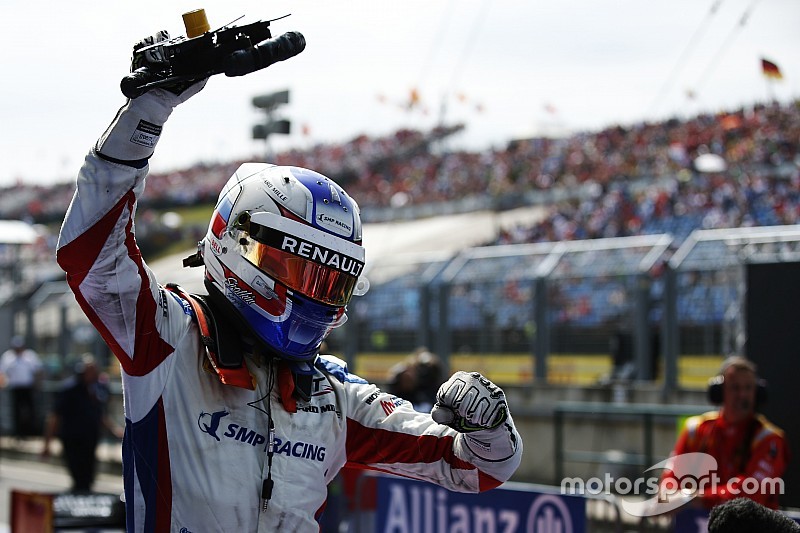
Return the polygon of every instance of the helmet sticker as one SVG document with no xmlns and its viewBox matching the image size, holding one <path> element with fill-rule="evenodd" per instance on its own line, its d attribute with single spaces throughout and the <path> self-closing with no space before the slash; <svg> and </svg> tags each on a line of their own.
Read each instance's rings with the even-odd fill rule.
<svg viewBox="0 0 800 533">
<path fill-rule="evenodd" d="M 240 287 L 240 281 L 238 277 L 232 275 L 225 280 L 227 290 L 225 294 L 229 295 L 229 299 L 236 303 L 237 301 L 243 305 L 252 306 L 255 302 L 255 298 L 252 292 L 249 291 L 245 288 Z"/>
<path fill-rule="evenodd" d="M 359 244 L 296 221 L 270 213 L 252 213 L 251 223 L 261 227 L 254 231 L 253 238 L 277 249 L 290 252 L 310 259 L 321 264 L 331 266 L 329 262 L 333 256 L 346 256 L 352 259 L 359 265 L 351 273 L 358 275 L 363 267 L 365 255 L 364 248 Z M 294 245 L 294 251 L 283 247 Z M 340 267 L 338 270 L 351 271 Z M 284 237 L 289 239 L 284 244 Z M 328 250 L 328 256 L 323 252 Z"/>
<path fill-rule="evenodd" d="M 353 258 L 309 241 L 274 230 L 266 233 L 263 243 L 274 248 L 305 258 L 322 265 L 327 266 L 348 274 L 358 277 L 363 269 L 364 263 Z"/>
<path fill-rule="evenodd" d="M 227 252 L 226 248 L 222 246 L 220 242 L 214 238 L 209 238 L 209 245 L 213 253 L 218 256 L 223 254 Z"/>
<path fill-rule="evenodd" d="M 326 227 L 338 234 L 345 236 L 350 236 L 353 232 L 352 222 L 341 213 L 332 212 L 330 209 L 326 213 L 320 209 L 316 217 L 318 224 Z"/>
<path fill-rule="evenodd" d="M 286 319 L 291 312 L 292 308 L 291 300 L 288 299 L 286 289 L 273 283 L 273 288 L 267 287 L 265 280 L 257 276 L 254 285 L 270 290 L 267 296 L 260 294 L 258 290 L 245 282 L 223 264 L 225 275 L 225 294 L 229 301 L 239 308 L 249 307 L 270 320 L 280 322 Z"/>
</svg>

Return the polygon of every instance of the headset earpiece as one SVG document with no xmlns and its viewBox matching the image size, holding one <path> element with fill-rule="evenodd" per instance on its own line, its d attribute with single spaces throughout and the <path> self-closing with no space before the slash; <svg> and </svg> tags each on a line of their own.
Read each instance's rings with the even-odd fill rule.
<svg viewBox="0 0 800 533">
<path fill-rule="evenodd" d="M 714 405 L 721 405 L 724 400 L 724 375 L 719 374 L 709 379 L 707 391 L 707 397 L 710 403 Z M 767 382 L 763 379 L 758 379 L 757 382 L 756 397 L 755 401 L 757 407 L 764 405 L 766 402 L 768 397 L 767 390 Z"/>
<path fill-rule="evenodd" d="M 710 378 L 708 382 L 707 395 L 709 402 L 714 405 L 721 405 L 723 402 L 723 394 L 724 376 L 720 374 Z"/>
</svg>

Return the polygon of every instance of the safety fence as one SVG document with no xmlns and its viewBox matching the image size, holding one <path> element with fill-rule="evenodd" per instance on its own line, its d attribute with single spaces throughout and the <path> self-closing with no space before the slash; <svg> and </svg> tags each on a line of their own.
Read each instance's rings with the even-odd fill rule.
<svg viewBox="0 0 800 533">
<path fill-rule="evenodd" d="M 744 309 L 747 287 L 746 267 L 751 263 L 800 262 L 800 226 L 767 227 L 693 231 L 680 245 L 668 234 L 589 240 L 469 248 L 452 255 L 438 253 L 396 255 L 373 262 L 366 273 L 372 284 L 369 293 L 351 303 L 348 322 L 329 339 L 357 371 L 379 377 L 371 373 L 423 345 L 454 368 L 466 359 L 483 357 L 502 362 L 507 371 L 498 382 L 523 384 L 541 380 L 564 385 L 581 385 L 619 379 L 661 382 L 665 389 L 702 388 L 726 355 L 741 353 L 747 336 Z"/>
<path fill-rule="evenodd" d="M 347 324 L 333 331 L 328 341 L 330 351 L 346 359 L 353 369 L 374 381 L 384 381 L 393 363 L 422 345 L 434 352 L 449 366 L 482 369 L 499 383 L 524 385 L 535 382 L 580 386 L 619 380 L 658 382 L 667 390 L 702 388 L 725 356 L 741 352 L 747 337 L 743 308 L 747 294 L 746 267 L 751 263 L 800 262 L 800 225 L 693 231 L 679 246 L 671 234 L 470 248 L 458 252 L 393 255 L 368 264 L 369 293 L 350 302 Z M 107 359 L 108 351 L 77 305 L 65 282 L 46 282 L 24 297 L 0 301 L 0 340 L 20 333 L 45 359 L 51 374 L 58 374 L 69 357 L 88 351 Z"/>
</svg>

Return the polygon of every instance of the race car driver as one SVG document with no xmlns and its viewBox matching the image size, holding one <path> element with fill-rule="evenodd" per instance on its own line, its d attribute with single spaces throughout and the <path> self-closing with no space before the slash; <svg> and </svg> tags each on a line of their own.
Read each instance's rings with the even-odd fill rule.
<svg viewBox="0 0 800 533">
<path fill-rule="evenodd" d="M 346 463 L 428 481 L 454 491 L 477 492 L 492 489 L 511 477 L 520 463 L 523 446 L 501 389 L 477 373 L 457 372 L 441 387 L 431 414 L 415 412 L 411 405 L 350 373 L 344 361 L 317 352 L 328 333 L 346 320 L 346 307 L 352 296 L 364 290 L 361 275 L 365 259 L 358 203 L 330 178 L 307 169 L 255 163 L 242 164 L 221 192 L 206 235 L 186 265 L 203 266 L 207 295 L 190 295 L 177 286 L 159 284 L 143 259 L 136 242 L 134 218 L 151 157 L 172 109 L 200 91 L 207 80 L 199 80 L 187 87 L 156 88 L 126 102 L 85 159 L 59 238 L 57 257 L 78 302 L 121 364 L 126 428 L 123 443 L 124 487 L 128 531 L 264 531 L 317 531 L 326 499 L 326 486 Z"/>
</svg>

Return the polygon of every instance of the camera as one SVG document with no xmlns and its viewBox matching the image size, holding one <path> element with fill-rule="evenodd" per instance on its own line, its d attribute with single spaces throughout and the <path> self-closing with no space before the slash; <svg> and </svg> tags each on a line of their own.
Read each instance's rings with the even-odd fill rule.
<svg viewBox="0 0 800 533">
<path fill-rule="evenodd" d="M 276 38 L 272 38 L 269 26 L 271 21 L 261 21 L 241 26 L 226 26 L 214 31 L 207 31 L 208 26 L 203 10 L 184 14 L 188 37 L 182 36 L 134 48 L 133 71 L 121 80 L 120 87 L 126 97 L 135 99 L 151 89 L 163 87 L 179 91 L 203 78 L 222 73 L 229 77 L 245 75 L 296 55 L 305 49 L 305 38 L 298 32 L 288 32 Z M 199 12 L 200 22 L 196 23 Z M 194 19 L 186 17 L 193 14 Z M 193 20 L 196 24 L 191 26 Z"/>
</svg>

